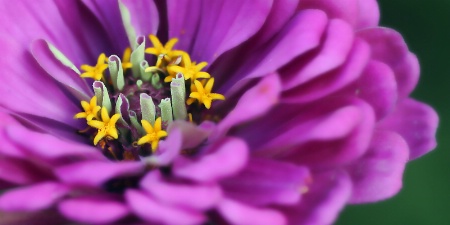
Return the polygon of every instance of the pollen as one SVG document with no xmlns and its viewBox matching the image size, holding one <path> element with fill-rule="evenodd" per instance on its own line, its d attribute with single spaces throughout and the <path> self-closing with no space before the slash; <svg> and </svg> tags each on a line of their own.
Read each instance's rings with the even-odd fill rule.
<svg viewBox="0 0 450 225">
<path fill-rule="evenodd" d="M 100 81 L 103 77 L 103 72 L 108 68 L 108 64 L 106 62 L 106 56 L 104 53 L 100 54 L 98 58 L 97 63 L 95 66 L 92 66 L 84 64 L 81 66 L 81 70 L 86 71 L 80 75 L 83 78 L 91 78 L 98 81 L 99 79 Z"/>
<path fill-rule="evenodd" d="M 182 56 L 182 62 L 183 66 L 173 65 L 168 66 L 167 69 L 169 73 L 169 77 L 168 75 L 164 80 L 166 82 L 171 82 L 173 77 L 174 79 L 176 75 L 176 74 L 181 73 L 183 74 L 186 80 L 191 79 L 192 81 L 196 80 L 200 78 L 210 78 L 210 74 L 206 72 L 201 71 L 203 68 L 207 66 L 207 62 L 202 62 L 198 64 L 194 63 L 196 62 L 191 62 L 191 60 L 189 54 L 185 53 Z"/>
<path fill-rule="evenodd" d="M 153 47 L 147 48 L 145 50 L 146 53 L 158 56 L 162 56 L 167 62 L 171 62 L 173 60 L 178 56 L 182 55 L 185 51 L 177 50 L 173 50 L 173 48 L 178 41 L 178 39 L 177 38 L 173 38 L 168 41 L 165 45 L 162 45 L 162 44 L 158 38 L 154 35 L 149 35 L 150 40 L 153 45 Z"/>
<path fill-rule="evenodd" d="M 101 107 L 97 105 L 97 98 L 95 95 L 90 101 L 89 103 L 85 101 L 81 101 L 81 105 L 84 111 L 84 112 L 77 113 L 74 117 L 74 118 L 78 119 L 82 118 L 86 118 L 87 121 L 91 121 L 93 119 L 99 119 L 98 116 L 98 112 L 100 111 Z"/>
<path fill-rule="evenodd" d="M 204 87 L 200 81 L 194 79 L 195 91 L 192 91 L 190 95 L 189 94 L 190 99 L 187 100 L 187 104 L 192 104 L 197 99 L 200 104 L 204 104 L 204 106 L 208 109 L 210 109 L 212 101 L 215 100 L 225 100 L 225 98 L 222 94 L 212 93 L 211 93 L 214 83 L 214 78 L 210 78 Z"/>
<path fill-rule="evenodd" d="M 160 139 L 167 136 L 168 135 L 166 131 L 162 130 L 162 122 L 161 117 L 158 117 L 155 121 L 155 123 L 153 127 L 148 121 L 144 120 L 141 121 L 144 129 L 147 134 L 139 139 L 137 143 L 138 145 L 142 145 L 147 143 L 151 144 L 151 148 L 153 152 L 157 149 L 159 142 Z"/>
<path fill-rule="evenodd" d="M 99 120 L 94 120 L 88 121 L 88 125 L 90 126 L 98 129 L 98 131 L 94 139 L 94 145 L 97 145 L 99 141 L 106 137 L 114 139 L 118 139 L 118 131 L 116 127 L 116 123 L 119 119 L 121 117 L 120 114 L 115 114 L 111 117 L 110 117 L 106 108 L 102 106 L 101 113 L 101 121 Z"/>
</svg>

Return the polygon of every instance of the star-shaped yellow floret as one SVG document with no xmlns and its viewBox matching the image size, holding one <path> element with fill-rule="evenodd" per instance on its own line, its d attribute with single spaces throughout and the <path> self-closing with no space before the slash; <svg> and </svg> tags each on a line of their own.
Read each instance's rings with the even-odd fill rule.
<svg viewBox="0 0 450 225">
<path fill-rule="evenodd" d="M 211 93 L 214 83 L 214 78 L 210 78 L 204 87 L 200 81 L 194 79 L 195 91 L 192 91 L 190 95 L 189 94 L 190 99 L 187 100 L 187 104 L 192 104 L 197 99 L 200 104 L 204 104 L 207 109 L 209 109 L 213 100 L 225 100 L 225 98 L 223 95 L 215 93 Z"/>
<path fill-rule="evenodd" d="M 162 130 L 161 123 L 161 117 L 158 117 L 155 122 L 154 127 L 147 121 L 146 120 L 142 120 L 142 125 L 147 134 L 139 139 L 137 143 L 138 145 L 142 145 L 147 143 L 151 144 L 151 147 L 152 151 L 156 151 L 160 139 L 167 136 L 168 135 L 166 131 Z"/>
<path fill-rule="evenodd" d="M 189 54 L 185 53 L 182 56 L 182 62 L 183 66 L 173 65 L 169 65 L 167 68 L 169 75 L 163 80 L 166 82 L 171 82 L 173 77 L 174 79 L 178 73 L 182 73 L 184 76 L 186 80 L 191 79 L 192 81 L 196 80 L 200 78 L 210 78 L 210 74 L 206 72 L 201 71 L 203 68 L 207 66 L 207 62 L 202 62 L 198 64 L 194 63 L 196 62 L 191 62 L 191 60 Z"/>
<path fill-rule="evenodd" d="M 104 53 L 103 53 L 98 56 L 97 64 L 94 66 L 92 66 L 84 64 L 81 66 L 81 70 L 86 71 L 80 75 L 81 77 L 86 78 L 91 78 L 95 80 L 101 80 L 103 76 L 103 72 L 108 68 L 108 64 L 106 62 L 106 57 Z"/>
<path fill-rule="evenodd" d="M 119 138 L 118 137 L 118 131 L 116 127 L 116 123 L 121 116 L 119 115 L 121 114 L 114 114 L 110 119 L 107 109 L 104 107 L 102 107 L 101 112 L 101 121 L 97 120 L 92 120 L 87 122 L 89 126 L 99 129 L 94 139 L 94 145 L 97 145 L 98 142 L 105 137 L 111 137 L 115 139 Z"/>
<path fill-rule="evenodd" d="M 83 107 L 84 112 L 83 112 L 78 113 L 73 117 L 77 119 L 84 118 L 88 121 L 92 120 L 93 118 L 98 119 L 98 112 L 100 111 L 101 107 L 97 105 L 97 97 L 95 96 L 93 96 L 89 103 L 85 101 L 81 101 L 82 109 Z"/>
<path fill-rule="evenodd" d="M 129 47 L 127 47 L 124 52 L 122 59 L 122 68 L 125 73 L 126 69 L 132 68 L 132 64 L 130 60 L 131 56 L 131 48 Z"/>
<path fill-rule="evenodd" d="M 181 56 L 184 52 L 185 51 L 177 50 L 173 50 L 174 45 L 178 42 L 178 38 L 173 38 L 171 39 L 163 46 L 159 39 L 154 35 L 149 35 L 150 40 L 153 45 L 153 47 L 147 48 L 145 50 L 146 53 L 151 54 L 158 56 L 163 56 L 166 61 L 169 62 L 173 60 L 176 56 Z"/>
</svg>

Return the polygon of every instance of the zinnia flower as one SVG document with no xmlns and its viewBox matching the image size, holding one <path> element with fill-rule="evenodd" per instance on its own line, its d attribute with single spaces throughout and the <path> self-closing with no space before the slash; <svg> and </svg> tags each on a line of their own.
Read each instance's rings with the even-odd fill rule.
<svg viewBox="0 0 450 225">
<path fill-rule="evenodd" d="M 3 191 L 0 197 L 0 224 L 57 224 L 69 222 L 92 224 L 271 224 L 331 224 L 346 204 L 374 202 L 391 197 L 401 189 L 402 174 L 406 163 L 423 155 L 434 148 L 437 116 L 432 108 L 409 97 L 419 78 L 418 60 L 408 49 L 400 34 L 391 29 L 378 27 L 379 11 L 375 0 L 207 1 L 171 0 L 163 1 L 139 0 L 27 1 L 0 1 L 1 82 L 0 87 L 0 186 Z"/>
</svg>

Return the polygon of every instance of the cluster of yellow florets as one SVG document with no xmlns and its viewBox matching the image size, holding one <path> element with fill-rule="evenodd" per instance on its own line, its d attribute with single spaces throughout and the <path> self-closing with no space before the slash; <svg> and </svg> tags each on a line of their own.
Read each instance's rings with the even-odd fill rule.
<svg viewBox="0 0 450 225">
<path fill-rule="evenodd" d="M 176 78 L 178 74 L 182 74 L 185 80 L 190 83 L 189 90 L 186 101 L 187 106 L 197 102 L 205 106 L 205 108 L 210 109 L 213 100 L 225 100 L 224 96 L 220 94 L 212 92 L 214 80 L 208 72 L 202 71 L 208 64 L 205 62 L 196 63 L 191 61 L 191 58 L 187 52 L 174 49 L 175 44 L 178 42 L 178 38 L 171 38 L 164 46 L 157 37 L 153 35 L 149 35 L 149 39 L 153 46 L 145 49 L 145 53 L 151 54 L 156 56 L 157 60 L 154 66 L 147 67 L 144 71 L 154 74 L 159 74 L 164 77 L 164 83 L 172 82 Z M 89 102 L 84 101 L 80 102 L 84 111 L 75 115 L 75 118 L 85 118 L 89 126 L 98 129 L 94 139 L 94 145 L 98 145 L 99 141 L 105 138 L 114 139 L 118 139 L 118 131 L 116 127 L 116 122 L 120 119 L 121 115 L 117 113 L 110 117 L 107 108 L 96 105 L 100 102 L 95 95 Z M 162 129 L 161 122 L 161 116 L 152 123 L 146 120 L 141 120 L 142 128 L 145 133 L 136 143 L 139 145 L 149 143 L 153 151 L 157 148 L 160 139 L 167 136 L 167 132 Z M 84 65 L 80 66 L 83 72 L 80 76 L 84 78 L 90 78 L 107 83 L 103 73 L 108 67 L 108 60 L 103 53 L 99 55 L 96 66 Z M 127 48 L 124 52 L 121 63 L 123 72 L 133 67 L 130 57 L 132 53 L 131 48 Z"/>
</svg>

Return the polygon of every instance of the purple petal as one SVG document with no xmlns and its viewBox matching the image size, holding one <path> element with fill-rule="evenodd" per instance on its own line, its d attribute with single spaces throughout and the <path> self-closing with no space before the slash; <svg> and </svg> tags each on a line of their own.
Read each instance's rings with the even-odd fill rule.
<svg viewBox="0 0 450 225">
<path fill-rule="evenodd" d="M 176 45 L 176 49 L 178 49 L 190 52 L 196 38 L 197 30 L 202 13 L 202 1 L 180 0 L 167 0 L 168 27 L 169 38 L 178 38 L 179 40 Z M 191 60 L 197 60 L 196 58 Z"/>
<path fill-rule="evenodd" d="M 210 133 L 214 130 L 215 126 L 213 123 L 208 122 L 204 122 L 198 126 L 195 125 L 191 123 L 183 121 L 175 121 L 168 127 L 168 132 L 171 133 L 173 128 L 174 129 L 178 129 L 181 133 L 181 140 L 183 141 L 182 145 L 183 149 L 187 149 L 196 147 L 207 139 Z"/>
<path fill-rule="evenodd" d="M 319 103 L 307 105 L 289 105 L 281 104 L 277 109 L 273 109 L 269 114 L 271 119 L 262 118 L 241 127 L 231 134 L 237 136 L 245 140 L 253 151 L 252 154 L 262 157 L 269 158 L 284 158 L 289 161 L 312 166 L 326 166 L 337 163 L 344 163 L 357 158 L 363 154 L 369 143 L 374 126 L 375 120 L 372 108 L 366 103 L 357 98 L 343 98 L 336 97 L 325 99 Z"/>
<path fill-rule="evenodd" d="M 283 159 L 317 168 L 318 167 L 327 167 L 338 164 L 345 164 L 354 160 L 355 160 L 364 154 L 368 147 L 373 134 L 375 119 L 374 113 L 371 107 L 366 103 L 357 99 L 347 99 L 340 103 L 346 105 L 353 105 L 354 109 L 357 109 L 359 115 L 351 113 L 349 114 L 341 114 L 345 117 L 341 118 L 346 121 L 353 119 L 357 125 L 352 129 L 350 133 L 341 138 L 325 141 L 323 140 L 311 141 L 291 149 L 286 152 L 290 153 L 282 156 Z M 352 118 L 353 114 L 356 116 Z M 307 130 L 302 133 L 308 132 Z"/>
<path fill-rule="evenodd" d="M 382 200 L 390 197 L 396 194 L 400 189 L 402 185 L 402 178 L 404 169 L 407 162 L 409 153 L 407 144 L 401 136 L 393 132 L 385 131 L 375 133 L 368 151 L 366 153 L 362 158 L 347 168 L 348 171 L 352 179 L 353 187 L 353 191 L 351 199 L 351 203 L 364 203 Z"/>
<path fill-rule="evenodd" d="M 75 198 L 68 199 L 61 202 L 58 206 L 59 212 L 69 219 L 83 223 L 94 224 L 105 224 L 113 222 L 118 220 L 124 217 L 129 214 L 129 210 L 127 206 L 123 203 L 115 199 L 115 198 L 103 195 L 97 195 L 95 196 L 87 196 Z"/>
<path fill-rule="evenodd" d="M 191 225 L 202 224 L 206 218 L 201 213 L 194 211 L 190 211 L 185 209 L 173 207 L 168 206 L 156 201 L 142 192 L 136 190 L 128 189 L 125 194 L 126 199 L 133 212 L 142 219 L 150 222 L 154 222 L 162 224 L 180 224 Z"/>
<path fill-rule="evenodd" d="M 384 118 L 387 114 L 391 113 L 398 101 L 397 94 L 397 86 L 394 75 L 392 71 L 386 64 L 374 60 L 370 61 L 365 70 L 362 74 L 354 90 L 351 90 L 357 92 L 359 96 L 370 104 L 371 104 L 376 114 L 377 120 Z"/>
<path fill-rule="evenodd" d="M 354 81 L 358 78 L 364 69 L 368 62 L 370 54 L 369 46 L 363 41 L 357 38 L 354 42 L 353 46 L 346 63 L 339 68 L 321 76 L 305 84 L 299 86 L 282 94 L 282 101 L 290 103 L 302 103 L 317 100 L 333 93 Z"/>
<path fill-rule="evenodd" d="M 94 1 L 88 0 L 82 0 L 83 4 L 85 4 L 88 9 L 92 12 L 99 21 L 101 23 L 102 27 L 107 33 L 109 37 L 110 42 L 114 44 L 117 50 L 123 50 L 129 46 L 129 42 L 127 38 L 121 17 L 121 16 L 117 2 L 115 2 L 111 5 L 111 0 L 98 0 Z M 108 5 L 108 8 L 103 6 Z"/>
<path fill-rule="evenodd" d="M 205 1 L 201 3 L 200 10 L 191 11 L 188 15 L 192 15 L 192 13 L 199 13 L 200 15 L 196 32 L 196 36 L 189 52 L 191 53 L 192 59 L 199 62 L 204 61 L 211 63 L 221 54 L 235 47 L 248 39 L 256 33 L 261 28 L 269 13 L 273 1 L 263 1 L 255 5 L 253 1 L 235 1 L 219 0 L 217 1 Z M 175 17 L 179 12 L 174 12 L 171 8 L 173 4 L 168 4 L 169 10 L 169 27 L 172 29 L 172 24 L 178 24 L 174 27 L 181 30 L 174 30 L 174 34 L 186 32 L 186 28 L 193 28 L 192 26 L 184 27 L 179 27 L 180 22 L 176 20 L 186 20 L 182 14 Z M 240 23 L 235 21 L 247 21 L 244 23 Z M 227 29 L 216 29 L 220 27 Z M 184 11 L 187 9 L 180 9 Z"/>
<path fill-rule="evenodd" d="M 254 208 L 250 206 L 231 200 L 223 200 L 219 206 L 218 205 L 218 210 L 223 217 L 231 224 L 236 225 L 280 225 L 287 224 L 287 222 L 283 215 L 279 212 L 274 210 L 266 209 Z"/>
<path fill-rule="evenodd" d="M 202 182 L 206 182 L 215 180 L 230 176 L 237 173 L 239 171 L 245 166 L 248 158 L 248 150 L 246 144 L 242 140 L 235 138 L 227 138 L 217 142 L 213 145 L 206 148 L 205 154 L 196 159 L 184 158 L 180 157 L 174 162 L 173 173 L 178 176 Z"/>
<path fill-rule="evenodd" d="M 154 1 L 144 0 L 120 0 L 128 9 L 130 13 L 131 18 L 131 22 L 135 31 L 137 36 L 143 35 L 146 36 L 150 34 L 156 34 L 158 29 L 159 21 L 159 16 L 157 8 Z M 115 26 L 121 26 L 122 23 L 118 24 L 115 24 Z"/>
<path fill-rule="evenodd" d="M 384 28 L 373 28 L 359 31 L 357 35 L 368 42 L 372 50 L 372 58 L 388 65 L 394 72 L 396 79 L 400 98 L 403 98 L 409 95 L 416 85 L 419 77 L 419 64 L 416 56 L 409 52 L 408 48 L 404 40 L 400 34 L 392 29 Z"/>
<path fill-rule="evenodd" d="M 19 146 L 15 145 L 11 140 L 9 140 L 6 130 L 7 130 L 7 127 L 14 126 L 22 126 L 20 123 L 9 114 L 7 113 L 0 107 L 0 140 L 2 140 L 2 146 L 0 151 L 0 155 L 11 156 L 9 157 L 20 158 L 25 157 L 25 155 L 22 151 Z"/>
<path fill-rule="evenodd" d="M 379 128 L 385 130 L 390 130 L 399 133 L 406 141 L 409 147 L 409 155 L 410 159 L 415 159 L 427 153 L 436 147 L 436 132 L 439 118 L 436 112 L 430 106 L 412 99 L 405 99 L 397 105 L 397 107 L 392 114 L 387 117 L 379 124 Z"/>
<path fill-rule="evenodd" d="M 288 218 L 289 224 L 315 225 L 320 224 L 332 224 L 335 220 L 340 212 L 346 204 L 351 194 L 352 187 L 351 186 L 351 182 L 347 174 L 342 172 L 325 172 L 320 174 L 314 175 L 312 185 L 304 196 L 302 201 L 298 207 L 284 208 L 284 211 Z"/>
<path fill-rule="evenodd" d="M 318 52 L 304 60 L 294 60 L 289 67 L 280 72 L 283 82 L 283 90 L 288 90 L 326 73 L 338 67 L 345 62 L 352 48 L 354 37 L 352 28 L 342 20 L 335 19 L 330 21 L 327 30 L 322 46 Z"/>
<path fill-rule="evenodd" d="M 316 47 L 320 44 L 320 40 L 327 24 L 326 15 L 317 10 L 306 10 L 299 13 L 293 18 L 289 22 L 267 46 L 254 54 L 254 58 L 248 59 L 248 66 L 252 65 L 252 68 L 243 68 L 246 69 L 250 69 L 246 76 L 248 78 L 259 77 L 274 71 L 287 63 L 296 57 Z"/>
<path fill-rule="evenodd" d="M 164 140 L 159 142 L 159 147 L 157 153 L 145 158 L 145 162 L 155 166 L 162 166 L 169 165 L 180 153 L 181 151 L 182 139 L 183 141 L 181 132 L 177 127 L 173 128 L 169 131 L 170 135 Z M 177 122 L 179 121 L 174 121 Z"/>
<path fill-rule="evenodd" d="M 0 225 L 39 225 L 60 224 L 66 224 L 68 223 L 67 219 L 66 219 L 55 210 L 51 209 L 49 210 L 44 210 L 33 212 L 0 212 Z"/>
<path fill-rule="evenodd" d="M 344 20 L 351 25 L 356 29 L 360 29 L 365 27 L 376 26 L 379 20 L 379 11 L 377 3 L 375 0 L 342 0 L 338 1 L 320 0 L 302 0 L 299 7 L 301 9 L 319 9 L 325 11 L 330 18 L 339 18 Z"/>
<path fill-rule="evenodd" d="M 92 95 L 92 91 L 80 76 L 74 71 L 68 67 L 64 65 L 59 61 L 55 57 L 51 51 L 47 42 L 43 40 L 35 40 L 31 45 L 31 51 L 34 57 L 42 68 L 51 76 L 62 85 L 68 89 L 78 100 L 82 100 L 89 101 Z"/>
<path fill-rule="evenodd" d="M 164 204 L 170 205 L 183 208 L 201 210 L 205 211 L 217 204 L 222 197 L 222 193 L 220 188 L 217 184 L 194 185 L 178 183 L 180 184 L 169 182 L 164 180 L 160 173 L 157 170 L 156 172 L 148 173 L 142 180 L 140 184 L 142 189 L 150 194 L 156 199 Z"/>
<path fill-rule="evenodd" d="M 57 162 L 59 159 L 72 157 L 81 158 L 86 158 L 98 160 L 107 160 L 96 148 L 87 145 L 66 140 L 59 139 L 51 135 L 40 133 L 25 128 L 23 127 L 15 126 L 13 127 L 8 127 L 6 131 L 8 137 L 16 146 L 20 146 L 23 151 L 48 161 L 49 162 Z M 23 141 L 23 137 L 27 137 L 27 141 Z"/>
<path fill-rule="evenodd" d="M 227 114 L 227 116 L 219 123 L 218 127 L 218 131 L 222 134 L 226 134 L 230 128 L 238 124 L 254 119 L 263 115 L 273 107 L 278 101 L 281 89 L 281 86 L 279 78 L 277 74 L 272 74 L 263 78 L 258 84 L 247 91 L 243 95 L 239 100 L 237 104 L 233 110 Z"/>
<path fill-rule="evenodd" d="M 43 167 L 33 164 L 32 162 L 20 159 L 7 157 L 0 155 L 0 180 L 6 181 L 13 184 L 18 184 L 22 185 L 35 183 L 41 181 L 43 181 L 52 177 L 48 168 Z"/>
<path fill-rule="evenodd" d="M 283 27 L 296 12 L 296 9 L 299 3 L 299 0 L 275 0 L 272 5 L 271 10 L 263 26 L 256 35 L 255 34 L 256 39 L 252 41 L 251 45 L 256 46 L 262 45 L 279 32 L 280 27 Z"/>
<path fill-rule="evenodd" d="M 356 26 L 356 29 L 360 29 L 370 27 L 374 27 L 378 25 L 379 23 L 380 17 L 380 13 L 378 5 L 377 0 L 358 0 L 359 11 L 358 22 Z"/>
<path fill-rule="evenodd" d="M 6 211 L 33 211 L 46 209 L 50 207 L 57 201 L 62 197 L 66 195 L 70 191 L 67 187 L 61 184 L 52 182 L 47 182 L 45 183 L 40 183 L 35 185 L 23 187 L 11 190 L 4 193 L 0 196 L 0 209 Z"/>
<path fill-rule="evenodd" d="M 233 199 L 255 206 L 262 206 L 276 204 L 295 204 L 299 202 L 301 198 L 301 192 L 299 191 L 302 186 L 306 186 L 305 181 L 307 181 L 310 175 L 308 169 L 304 167 L 297 166 L 293 164 L 276 161 L 252 158 L 243 171 L 236 175 L 221 182 L 223 188 L 227 197 Z"/>
<path fill-rule="evenodd" d="M 28 57 L 24 52 L 25 50 L 33 40 L 39 38 L 47 40 L 59 49 L 78 66 L 90 59 L 95 60 L 101 49 L 106 49 L 105 42 L 101 40 L 102 33 L 98 23 L 92 20 L 91 15 L 81 7 L 79 3 L 75 2 L 68 3 L 64 1 L 58 1 L 38 2 L 10 2 L 1 2 L 0 7 L 2 25 L 0 31 L 4 34 L 0 40 L 3 48 L 3 54 L 8 54 L 9 57 L 4 57 L 0 59 L 8 61 L 12 59 L 11 64 L 2 63 L 2 65 L 11 65 L 11 69 L 6 71 L 16 71 L 21 68 L 16 67 L 17 62 L 22 62 L 21 67 L 26 66 L 27 68 L 31 60 L 24 60 Z M 33 80 L 35 75 L 36 71 L 30 70 L 31 74 L 17 74 L 20 76 L 26 76 Z M 97 54 L 93 56 L 93 51 Z"/>
<path fill-rule="evenodd" d="M 88 161 L 86 162 L 74 163 L 66 166 L 62 166 L 55 169 L 55 173 L 57 177 L 61 180 L 66 183 L 90 186 L 97 187 L 101 185 L 107 181 L 114 178 L 139 174 L 143 172 L 145 165 L 140 162 L 106 162 Z"/>
<path fill-rule="evenodd" d="M 70 29 L 71 33 L 70 33 L 80 45 L 78 51 L 85 54 L 88 59 L 96 58 L 104 49 L 111 49 L 110 42 L 105 41 L 105 37 L 106 35 L 105 30 L 101 29 L 101 25 L 92 13 L 79 1 L 74 1 L 68 2 L 65 0 L 53 0 L 54 4 L 56 5 L 63 20 L 64 20 L 64 27 Z M 63 34 L 57 34 L 61 36 L 61 40 L 64 41 L 64 38 L 71 39 L 67 36 L 68 32 Z M 42 16 L 49 17 L 42 8 L 34 10 L 42 10 Z M 70 55 L 73 60 L 79 65 L 81 59 L 74 58 Z M 59 44 L 70 45 L 76 42 L 63 42 Z M 63 51 L 66 53 L 71 54 L 72 52 Z M 43 39 L 52 41 L 53 40 L 45 38 Z M 31 11 L 34 15 L 37 12 Z M 34 36 L 33 40 L 38 36 Z"/>
</svg>

